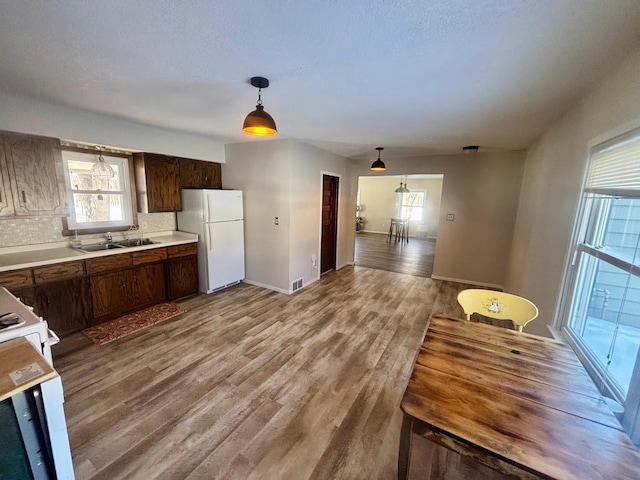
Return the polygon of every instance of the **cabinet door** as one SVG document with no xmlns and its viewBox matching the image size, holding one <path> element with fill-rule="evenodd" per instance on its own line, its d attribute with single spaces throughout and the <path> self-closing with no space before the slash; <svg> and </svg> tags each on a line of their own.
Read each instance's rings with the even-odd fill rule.
<svg viewBox="0 0 640 480">
<path fill-rule="evenodd" d="M 199 162 L 202 167 L 202 187 L 205 188 L 222 189 L 221 174 L 221 166 L 219 163 L 207 162 Z"/>
<path fill-rule="evenodd" d="M 11 189 L 9 181 L 7 164 L 4 149 L 4 144 L 0 136 L 0 216 L 13 216 L 15 213 L 13 206 L 13 202 L 11 194 Z"/>
<path fill-rule="evenodd" d="M 133 286 L 131 290 L 132 296 L 131 300 L 132 302 L 131 308 L 141 308 L 159 303 L 165 300 L 165 280 L 163 262 L 137 268 L 129 271 L 132 280 Z"/>
<path fill-rule="evenodd" d="M 90 287 L 93 306 L 93 317 L 98 318 L 113 316 L 125 311 L 130 305 L 131 290 L 130 271 L 114 273 L 94 276 L 90 278 Z"/>
<path fill-rule="evenodd" d="M 200 164 L 201 162 L 189 159 L 181 158 L 180 161 L 180 180 L 182 188 L 202 188 L 203 182 L 203 170 Z"/>
<path fill-rule="evenodd" d="M 168 282 L 168 293 L 169 299 L 176 299 L 190 294 L 197 293 L 198 289 L 198 271 L 197 254 L 188 256 L 173 258 L 169 259 L 167 266 Z"/>
<path fill-rule="evenodd" d="M 148 202 L 148 209 L 149 213 L 162 212 L 173 212 L 181 210 L 181 198 L 180 183 L 179 162 L 176 158 L 160 155 L 144 153 L 144 161 Z"/>
<path fill-rule="evenodd" d="M 14 209 L 16 216 L 62 216 L 66 214 L 65 201 L 65 189 L 62 171 L 62 159 L 58 140 L 54 139 L 7 133 L 3 135 L 4 151 L 11 185 Z"/>
<path fill-rule="evenodd" d="M 77 278 L 73 279 L 45 284 L 36 287 L 35 302 L 37 313 L 46 320 L 53 331 L 60 335 L 67 335 L 89 326 L 91 315 L 89 282 L 87 278 Z"/>
</svg>

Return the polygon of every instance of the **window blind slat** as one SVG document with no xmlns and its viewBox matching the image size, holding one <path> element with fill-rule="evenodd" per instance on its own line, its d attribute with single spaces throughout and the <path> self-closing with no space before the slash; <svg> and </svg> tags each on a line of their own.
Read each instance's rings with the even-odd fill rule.
<svg viewBox="0 0 640 480">
<path fill-rule="evenodd" d="M 591 157 L 591 163 L 585 191 L 595 192 L 599 189 L 616 189 L 634 191 L 639 191 L 634 196 L 640 194 L 640 149 L 640 130 L 636 130 L 622 137 L 616 145 L 610 142 L 594 148 Z"/>
</svg>

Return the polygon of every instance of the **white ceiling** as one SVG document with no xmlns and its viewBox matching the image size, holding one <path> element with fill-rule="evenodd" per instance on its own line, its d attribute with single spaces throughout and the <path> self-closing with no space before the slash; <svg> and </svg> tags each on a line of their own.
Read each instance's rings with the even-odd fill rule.
<svg viewBox="0 0 640 480">
<path fill-rule="evenodd" d="M 640 0 L 324 0 L 240 0 L 223 2 L 208 0 L 0 0 L 0 90 L 167 128 L 211 135 L 226 142 L 251 141 L 240 129 L 245 115 L 254 108 L 258 91 L 247 83 L 252 75 L 268 76 L 272 85 L 262 93 L 265 109 L 276 119 L 280 138 L 295 138 L 346 156 L 376 158 L 375 146 L 385 146 L 383 158 L 457 151 L 464 145 L 477 144 L 487 148 L 516 149 L 528 146 L 543 130 L 640 44 Z"/>
</svg>

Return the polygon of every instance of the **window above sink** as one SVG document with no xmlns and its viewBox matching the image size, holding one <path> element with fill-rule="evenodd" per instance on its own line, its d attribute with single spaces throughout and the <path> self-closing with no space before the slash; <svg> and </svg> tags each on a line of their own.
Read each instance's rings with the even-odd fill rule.
<svg viewBox="0 0 640 480">
<path fill-rule="evenodd" d="M 118 153 L 97 151 L 93 149 L 62 147 L 62 155 L 69 210 L 69 214 L 65 221 L 65 234 L 82 233 L 94 233 L 124 230 L 137 223 L 137 218 L 133 201 L 131 170 L 132 165 L 130 155 Z"/>
</svg>

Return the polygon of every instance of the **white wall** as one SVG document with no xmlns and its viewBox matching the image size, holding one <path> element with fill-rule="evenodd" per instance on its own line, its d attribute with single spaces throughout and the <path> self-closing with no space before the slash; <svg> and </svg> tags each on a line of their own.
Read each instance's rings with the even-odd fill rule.
<svg viewBox="0 0 640 480">
<path fill-rule="evenodd" d="M 227 162 L 223 166 L 223 187 L 244 190 L 245 221 L 246 280 L 250 282 L 280 291 L 289 292 L 293 281 L 302 277 L 305 285 L 319 278 L 321 211 L 321 171 L 340 175 L 339 215 L 337 261 L 338 267 L 352 263 L 355 231 L 355 192 L 347 170 L 347 159 L 297 141 L 283 139 L 226 145 Z M 318 255 L 318 265 L 314 268 L 311 263 L 311 254 Z M 279 217 L 279 226 L 274 225 L 274 217 Z"/>
<path fill-rule="evenodd" d="M 522 175 L 524 152 L 513 152 L 501 152 L 420 157 L 415 157 L 398 160 L 385 160 L 387 167 L 384 175 L 419 174 L 444 174 L 433 275 L 435 278 L 454 279 L 458 281 L 495 286 L 503 286 L 508 256 L 511 245 Z M 371 160 L 354 162 L 353 177 L 377 175 L 369 170 Z M 455 221 L 449 222 L 444 220 L 447 213 L 455 214 Z"/>
<path fill-rule="evenodd" d="M 558 304 L 574 221 L 587 160 L 589 141 L 631 122 L 637 123 L 640 118 L 640 48 L 630 56 L 624 63 L 545 132 L 542 136 L 527 152 L 520 203 L 505 285 L 506 290 L 530 298 L 540 308 L 540 318 L 526 327 L 529 332 L 549 336 L 547 325 L 553 323 Z"/>
<path fill-rule="evenodd" d="M 124 149 L 144 151 L 224 163 L 224 143 L 216 138 L 160 128 L 77 109 L 55 105 L 31 98 L 16 96 L 0 93 L 0 130 L 33 134 L 110 146 Z"/>
<path fill-rule="evenodd" d="M 364 231 L 382 233 L 388 233 L 390 218 L 398 216 L 399 194 L 395 193 L 395 189 L 399 187 L 400 177 L 385 176 L 383 177 L 363 177 L 359 179 L 360 203 L 363 209 L 360 213 L 364 220 Z M 408 177 L 407 182 L 409 190 L 426 190 L 427 194 L 425 217 L 423 222 L 411 222 L 409 230 L 411 236 L 415 236 L 419 228 L 424 229 L 432 239 L 437 235 L 443 178 L 414 178 Z"/>
<path fill-rule="evenodd" d="M 289 292 L 290 204 L 291 141 L 287 140 L 271 140 L 267 141 L 230 144 L 225 146 L 227 162 L 222 166 L 223 188 L 243 190 L 245 223 L 245 252 L 246 280 L 262 286 L 285 292 Z M 274 217 L 279 217 L 279 225 L 274 224 Z"/>
<path fill-rule="evenodd" d="M 292 141 L 291 200 L 290 273 L 290 282 L 302 277 L 305 285 L 319 278 L 322 193 L 322 172 L 339 175 L 338 222 L 338 229 L 336 265 L 338 269 L 353 262 L 355 227 L 355 191 L 348 172 L 348 159 L 297 141 Z M 311 254 L 317 255 L 318 260 L 316 268 L 311 267 Z"/>
</svg>

